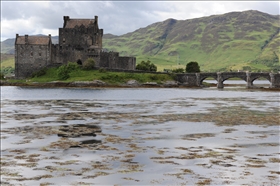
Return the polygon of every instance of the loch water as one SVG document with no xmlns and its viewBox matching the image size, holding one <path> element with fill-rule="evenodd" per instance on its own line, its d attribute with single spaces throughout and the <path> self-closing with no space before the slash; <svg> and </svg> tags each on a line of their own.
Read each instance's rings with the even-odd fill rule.
<svg viewBox="0 0 280 186">
<path fill-rule="evenodd" d="M 239 86 L 227 86 L 223 89 L 211 88 L 74 88 L 39 88 L 8 86 L 1 86 L 1 185 L 115 185 L 243 185 L 279 185 L 279 165 L 280 161 L 279 128 L 280 122 L 279 118 L 280 96 L 279 92 L 259 89 L 246 89 L 243 84 Z"/>
</svg>

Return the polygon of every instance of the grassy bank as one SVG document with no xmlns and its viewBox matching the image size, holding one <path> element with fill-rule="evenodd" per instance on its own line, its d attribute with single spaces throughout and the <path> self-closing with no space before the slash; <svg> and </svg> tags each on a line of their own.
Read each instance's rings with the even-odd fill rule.
<svg viewBox="0 0 280 186">
<path fill-rule="evenodd" d="M 56 81 L 70 82 L 77 81 L 87 81 L 100 80 L 105 82 L 105 83 L 118 85 L 119 84 L 123 84 L 130 80 L 135 80 L 139 82 L 139 83 L 152 82 L 156 82 L 160 84 L 165 81 L 172 80 L 173 80 L 172 75 L 166 74 L 162 74 L 140 73 L 118 72 L 105 71 L 107 70 L 103 69 L 97 70 L 98 69 L 90 70 L 84 70 L 79 68 L 72 70 L 68 73 L 69 75 L 70 76 L 66 79 L 62 80 L 59 78 L 58 72 L 58 68 L 50 68 L 45 71 L 43 75 L 39 76 L 36 76 L 27 80 L 30 82 L 39 82 L 43 83 L 47 82 Z"/>
</svg>

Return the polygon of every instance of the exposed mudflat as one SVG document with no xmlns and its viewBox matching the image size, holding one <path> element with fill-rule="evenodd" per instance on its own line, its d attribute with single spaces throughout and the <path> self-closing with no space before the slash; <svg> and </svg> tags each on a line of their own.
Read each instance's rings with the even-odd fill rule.
<svg viewBox="0 0 280 186">
<path fill-rule="evenodd" d="M 203 97 L 187 96 L 160 96 L 157 88 L 154 95 L 138 96 L 141 91 L 136 90 L 134 99 L 127 98 L 101 99 L 87 99 L 83 97 L 72 99 L 17 99 L 1 99 L 1 185 L 104 185 L 108 184 L 123 185 L 256 185 L 278 185 L 280 176 L 279 113 L 279 99 L 275 93 L 265 96 L 263 91 L 258 99 L 255 92 L 253 97 L 238 96 L 239 92 L 228 97 L 212 96 Z M 172 90 L 164 90 L 163 94 L 172 93 Z"/>
</svg>

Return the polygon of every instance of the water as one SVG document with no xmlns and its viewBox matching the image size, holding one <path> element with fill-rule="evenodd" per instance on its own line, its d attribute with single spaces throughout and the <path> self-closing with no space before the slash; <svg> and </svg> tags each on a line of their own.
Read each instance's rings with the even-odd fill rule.
<svg viewBox="0 0 280 186">
<path fill-rule="evenodd" d="M 241 87 L 227 87 L 223 90 L 215 88 L 196 89 L 166 88 L 131 88 L 127 89 L 97 88 L 40 88 L 10 87 L 1 87 L 1 178 L 2 184 L 15 185 L 38 185 L 42 184 L 67 185 L 97 184 L 102 185 L 110 184 L 149 185 L 189 185 L 200 184 L 223 185 L 252 185 L 259 184 L 277 185 L 279 181 L 279 105 L 279 92 L 252 90 Z M 65 137 L 58 136 L 62 133 Z"/>
</svg>

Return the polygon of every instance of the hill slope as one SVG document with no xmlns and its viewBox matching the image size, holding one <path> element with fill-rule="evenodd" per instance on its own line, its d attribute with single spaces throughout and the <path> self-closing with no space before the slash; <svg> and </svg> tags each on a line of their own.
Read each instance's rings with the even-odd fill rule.
<svg viewBox="0 0 280 186">
<path fill-rule="evenodd" d="M 279 15 L 271 15 L 257 11 L 251 10 L 240 12 L 232 12 L 221 15 L 217 15 L 187 20 L 182 20 L 168 19 L 162 22 L 158 22 L 139 29 L 133 32 L 118 36 L 110 34 L 104 34 L 103 39 L 103 46 L 106 50 L 119 52 L 123 56 L 136 56 L 138 62 L 149 59 L 160 68 L 157 69 L 183 67 L 190 61 L 197 61 L 200 65 L 202 71 L 208 71 L 249 70 L 267 70 L 276 69 L 280 70 L 280 65 L 279 61 L 280 53 Z M 14 39 L 9 39 L 1 43 L 1 53 L 12 53 L 14 43 Z M 57 36 L 53 38 L 53 43 L 57 43 Z"/>
<path fill-rule="evenodd" d="M 108 38 L 104 35 L 103 46 L 109 50 L 118 51 L 122 55 L 129 55 L 136 56 L 138 61 L 149 59 L 154 63 L 163 65 L 167 68 L 176 67 L 178 63 L 184 66 L 191 61 L 197 61 L 201 66 L 202 70 L 234 70 L 241 69 L 245 66 L 252 66 L 252 68 L 267 69 L 267 65 L 263 60 L 268 60 L 271 65 L 271 59 L 275 59 L 273 66 L 279 66 L 279 61 L 275 60 L 280 55 L 279 48 L 279 16 L 275 16 L 257 11 L 245 11 L 243 12 L 233 12 L 221 15 L 217 15 L 187 20 L 181 20 L 169 19 L 162 22 L 155 23 L 127 34 Z M 259 61 L 254 63 L 249 63 L 252 61 Z"/>
</svg>

